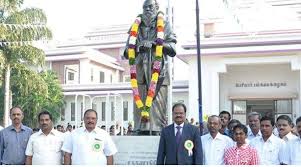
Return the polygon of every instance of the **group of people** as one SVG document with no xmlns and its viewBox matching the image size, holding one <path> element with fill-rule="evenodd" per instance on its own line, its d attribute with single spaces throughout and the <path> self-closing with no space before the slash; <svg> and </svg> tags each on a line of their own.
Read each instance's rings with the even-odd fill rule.
<svg viewBox="0 0 301 167">
<path fill-rule="evenodd" d="M 296 119 L 296 127 L 297 133 L 293 131 L 293 123 L 291 118 L 286 115 L 282 115 L 277 118 L 275 123 L 274 118 L 266 116 L 262 117 L 256 112 L 249 113 L 247 117 L 248 126 L 244 125 L 237 120 L 231 119 L 231 115 L 228 111 L 223 111 L 218 115 L 212 115 L 208 117 L 207 126 L 208 130 L 208 134 L 200 134 L 199 128 L 186 122 L 186 106 L 182 103 L 176 103 L 172 108 L 173 123 L 162 129 L 158 148 L 157 161 L 157 165 L 190 165 L 194 164 L 215 165 L 278 165 L 282 164 L 297 165 L 301 165 L 301 158 L 299 154 L 301 150 L 301 117 Z M 58 165 L 62 164 L 71 165 L 108 165 L 113 164 L 113 155 L 118 151 L 108 132 L 96 126 L 98 118 L 96 110 L 91 109 L 86 110 L 84 114 L 84 127 L 78 128 L 68 133 L 63 133 L 54 129 L 52 115 L 47 111 L 43 111 L 39 113 L 38 118 L 40 129 L 36 134 L 28 127 L 22 124 L 24 114 L 20 107 L 13 107 L 10 111 L 10 118 L 13 124 L 0 131 L 0 161 L 2 165 Z"/>
<path fill-rule="evenodd" d="M 38 118 L 40 129 L 37 133 L 33 133 L 32 129 L 22 124 L 22 121 L 24 117 L 24 113 L 20 107 L 14 107 L 10 109 L 10 118 L 13 124 L 5 128 L 0 131 L 0 161 L 1 165 L 59 165 L 63 164 L 68 165 L 113 165 L 113 155 L 118 151 L 110 136 L 106 131 L 96 126 L 97 124 L 98 116 L 96 111 L 92 109 L 86 110 L 84 114 L 84 127 L 78 128 L 68 133 L 63 133 L 55 129 L 54 130 L 52 114 L 47 111 L 43 111 L 39 113 Z"/>
<path fill-rule="evenodd" d="M 228 111 L 223 111 L 218 115 L 212 115 L 208 117 L 207 125 L 208 133 L 200 135 L 197 127 L 185 122 L 186 108 L 184 104 L 178 103 L 173 108 L 173 115 L 174 123 L 163 129 L 161 134 L 157 160 L 157 164 L 162 165 L 162 164 L 177 165 L 183 164 L 188 165 L 196 164 L 213 165 L 283 165 L 281 164 L 297 165 L 301 165 L 301 157 L 298 152 L 301 152 L 301 117 L 297 118 L 295 127 L 290 116 L 284 115 L 279 115 L 275 122 L 274 118 L 267 116 L 262 116 L 256 112 L 249 113 L 247 117 L 247 126 L 243 124 L 238 120 L 234 119 L 231 120 L 231 115 Z"/>
</svg>

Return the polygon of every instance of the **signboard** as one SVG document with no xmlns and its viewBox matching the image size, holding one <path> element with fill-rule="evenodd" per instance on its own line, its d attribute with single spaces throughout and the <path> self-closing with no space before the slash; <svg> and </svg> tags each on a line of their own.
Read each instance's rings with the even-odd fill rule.
<svg viewBox="0 0 301 167">
<path fill-rule="evenodd" d="M 287 83 L 285 82 L 271 82 L 273 81 L 269 82 L 255 82 L 249 81 L 251 82 L 243 82 L 235 83 L 235 87 L 243 88 L 258 87 L 276 87 L 274 88 L 286 87 L 287 85 Z"/>
<path fill-rule="evenodd" d="M 156 165 L 157 154 L 159 145 L 160 136 L 113 136 L 114 143 L 115 143 L 118 150 L 118 151 L 114 156 L 114 164 L 117 165 Z"/>
</svg>

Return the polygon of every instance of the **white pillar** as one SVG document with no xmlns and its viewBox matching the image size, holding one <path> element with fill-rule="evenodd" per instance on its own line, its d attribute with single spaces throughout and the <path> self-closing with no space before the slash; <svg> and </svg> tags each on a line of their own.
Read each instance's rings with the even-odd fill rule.
<svg viewBox="0 0 301 167">
<path fill-rule="evenodd" d="M 108 123 L 110 122 L 108 122 L 110 110 L 108 113 L 108 111 L 110 105 L 109 104 L 110 100 L 110 96 L 111 95 L 107 94 L 106 99 L 106 104 L 105 111 L 106 109 L 105 114 L 105 124 L 106 128 L 110 129 L 109 128 L 108 124 L 109 125 Z"/>
<path fill-rule="evenodd" d="M 118 126 L 116 126 L 118 122 L 117 119 L 116 115 L 117 116 L 116 112 L 117 112 L 116 106 L 116 102 L 117 98 L 116 100 L 116 95 L 114 95 L 114 105 L 113 103 L 114 109 L 114 120 L 112 120 L 114 123 L 115 127 L 115 131 L 114 135 L 116 136 L 117 134 L 117 128 L 116 127 Z M 111 110 L 112 112 L 112 109 Z"/>
<path fill-rule="evenodd" d="M 189 107 L 189 111 L 187 111 L 186 117 L 189 118 L 193 117 L 196 120 L 194 121 L 199 121 L 199 116 L 198 118 L 199 113 L 198 102 L 198 78 L 196 77 L 197 73 L 197 62 L 196 57 L 192 57 L 190 61 L 188 62 L 189 66 L 189 87 L 189 101 L 188 103 Z M 201 84 L 204 86 L 205 83 Z M 203 109 L 204 111 L 204 106 Z M 204 100 L 204 97 L 203 98 Z"/>
<path fill-rule="evenodd" d="M 294 57 L 290 60 L 291 68 L 292 71 L 298 71 L 299 73 L 299 81 L 298 79 L 299 83 L 298 98 L 296 98 L 296 102 L 291 104 L 295 105 L 293 104 L 297 105 L 292 107 L 293 111 L 292 112 L 293 120 L 294 120 L 300 116 L 301 116 L 301 56 L 296 56 Z M 294 102 L 294 99 L 293 100 Z"/>
<path fill-rule="evenodd" d="M 292 103 L 293 105 L 295 104 L 296 106 L 291 109 L 293 109 L 292 113 L 292 117 L 294 117 L 291 119 L 295 120 L 299 117 L 301 116 L 301 64 L 300 62 L 298 66 L 299 78 L 299 83 L 298 98 L 296 99 L 296 103 Z"/>
<path fill-rule="evenodd" d="M 75 98 L 75 125 L 76 129 L 78 127 L 78 123 L 77 120 L 78 122 L 77 115 L 77 99 L 78 95 L 76 93 Z M 72 115 L 71 116 L 72 118 Z"/>
<path fill-rule="evenodd" d="M 90 72 L 91 74 L 90 68 L 86 68 L 92 66 L 90 65 L 89 64 L 89 60 L 87 59 L 82 59 L 81 61 L 80 59 L 79 72 L 79 80 L 80 78 L 79 83 L 82 84 L 89 84 L 91 80 L 90 77 Z"/>
<path fill-rule="evenodd" d="M 173 78 L 172 67 L 173 65 L 170 57 L 168 57 L 168 72 L 170 75 L 170 85 L 166 88 L 168 89 L 167 100 L 167 113 L 166 111 L 167 117 L 167 123 L 170 124 L 172 123 L 172 107 L 173 97 L 172 99 L 173 95 Z"/>
<path fill-rule="evenodd" d="M 219 106 L 220 96 L 219 98 L 220 93 L 218 92 L 220 92 L 219 85 L 220 87 L 219 80 L 219 73 L 215 71 L 211 73 L 211 95 L 210 108 L 211 114 L 213 114 L 218 115 L 220 111 L 219 110 Z"/>
<path fill-rule="evenodd" d="M 81 119 L 80 120 L 84 119 L 82 118 L 83 116 L 84 111 L 85 113 L 85 107 L 86 109 L 85 104 L 85 95 L 83 95 L 83 101 L 82 99 L 83 105 L 83 107 L 81 111 Z"/>
</svg>

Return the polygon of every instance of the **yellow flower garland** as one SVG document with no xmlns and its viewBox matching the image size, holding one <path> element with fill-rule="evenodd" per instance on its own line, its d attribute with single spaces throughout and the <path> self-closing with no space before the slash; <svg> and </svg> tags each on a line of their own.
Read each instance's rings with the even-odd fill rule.
<svg viewBox="0 0 301 167">
<path fill-rule="evenodd" d="M 135 101 L 137 108 L 141 110 L 141 113 L 142 121 L 145 122 L 149 121 L 149 115 L 150 109 L 152 105 L 153 99 L 155 95 L 155 92 L 160 72 L 161 68 L 161 64 L 163 53 L 164 30 L 164 17 L 162 12 L 159 12 L 157 18 L 157 34 L 156 47 L 155 60 L 152 69 L 153 73 L 152 74 L 151 81 L 150 85 L 148 89 L 148 93 L 146 98 L 145 105 L 144 105 L 139 94 L 137 81 L 136 76 L 135 55 L 136 57 L 135 52 L 138 32 L 139 26 L 141 22 L 141 18 L 139 15 L 136 19 L 131 28 L 129 39 L 129 46 L 128 53 L 129 63 L 131 67 L 131 84 Z"/>
</svg>

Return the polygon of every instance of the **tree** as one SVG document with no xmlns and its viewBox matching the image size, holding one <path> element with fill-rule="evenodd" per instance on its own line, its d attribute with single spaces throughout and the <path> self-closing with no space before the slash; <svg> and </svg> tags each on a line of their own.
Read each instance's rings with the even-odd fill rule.
<svg viewBox="0 0 301 167">
<path fill-rule="evenodd" d="M 27 8 L 21 10 L 21 5 L 23 4 L 23 0 L 0 0 L 0 38 L 1 42 L 0 51 L 0 68 L 2 68 L 1 72 L 4 71 L 2 79 L 4 80 L 4 85 L 2 84 L 4 88 L 4 114 L 3 118 L 4 126 L 7 126 L 8 122 L 9 108 L 10 80 L 10 76 L 11 70 L 23 71 L 26 76 L 23 76 L 29 81 L 36 82 L 29 77 L 36 76 L 36 70 L 31 67 L 42 66 L 44 63 L 45 55 L 42 50 L 30 45 L 32 41 L 50 39 L 52 36 L 51 32 L 46 26 L 47 19 L 45 14 L 41 9 L 33 8 Z M 39 88 L 45 88 L 45 85 L 40 85 Z"/>
<path fill-rule="evenodd" d="M 57 76 L 54 72 L 50 71 L 45 71 L 35 74 L 28 71 L 28 69 L 22 68 L 17 68 L 12 71 L 11 81 L 14 102 L 13 100 L 13 105 L 19 105 L 23 110 L 25 114 L 25 118 L 24 121 L 27 125 L 32 127 L 36 127 L 38 121 L 37 117 L 38 113 L 42 110 L 47 110 L 52 114 L 54 121 L 60 116 L 60 108 L 64 105 L 62 89 Z"/>
</svg>

